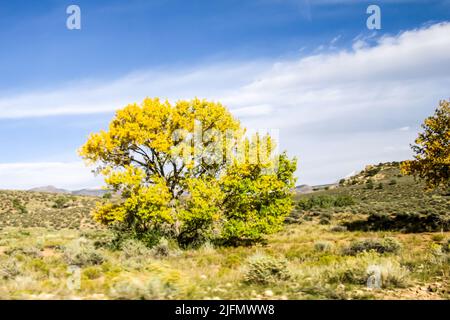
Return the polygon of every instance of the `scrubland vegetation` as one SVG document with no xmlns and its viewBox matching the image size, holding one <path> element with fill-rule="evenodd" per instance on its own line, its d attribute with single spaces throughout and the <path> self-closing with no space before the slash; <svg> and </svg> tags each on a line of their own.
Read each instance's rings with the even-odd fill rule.
<svg viewBox="0 0 450 320">
<path fill-rule="evenodd" d="M 424 192 L 421 184 L 399 174 L 398 164 L 392 163 L 370 168 L 334 188 L 296 197 L 297 207 L 286 221 L 283 230 L 270 236 L 266 243 L 250 246 L 231 247 L 215 246 L 208 242 L 196 249 L 180 249 L 175 241 L 163 239 L 151 249 L 135 239 L 116 240 L 116 235 L 112 231 L 89 222 L 90 211 L 101 198 L 64 196 L 68 201 L 59 200 L 61 195 L 12 191 L 1 191 L 0 272 L 0 298 L 5 299 L 283 299 L 448 299 L 450 295 L 450 234 L 448 230 L 449 196 Z M 377 272 L 381 275 L 381 288 L 367 288 L 368 280 Z M 374 220 L 373 216 L 384 216 L 383 224 L 361 223 Z M 375 185 L 382 184 L 383 188 L 367 189 L 367 179 L 372 179 Z M 398 215 L 409 215 L 416 218 L 398 220 Z M 12 199 L 22 206 L 17 208 Z M 440 218 L 437 222 L 428 216 Z"/>
<path fill-rule="evenodd" d="M 146 99 L 141 106 L 131 104 L 118 112 L 108 132 L 103 131 L 90 137 L 79 153 L 87 160 L 96 163 L 113 195 L 100 198 L 13 191 L 0 191 L 0 298 L 7 299 L 450 299 L 450 228 L 449 159 L 448 139 L 450 111 L 448 102 L 442 102 L 433 117 L 427 118 L 414 148 L 415 160 L 369 166 L 358 174 L 309 194 L 293 195 L 296 160 L 281 154 L 266 163 L 258 157 L 256 162 L 250 161 L 250 146 L 274 148 L 270 137 L 236 135 L 236 146 L 243 146 L 243 154 L 229 162 L 192 161 L 173 152 L 181 143 L 169 137 L 178 128 L 190 129 L 197 117 L 220 132 L 242 128 L 222 105 L 199 100 L 181 101 L 174 106 L 155 99 Z M 223 140 L 211 137 L 209 144 Z M 183 148 L 192 148 L 188 142 Z"/>
</svg>

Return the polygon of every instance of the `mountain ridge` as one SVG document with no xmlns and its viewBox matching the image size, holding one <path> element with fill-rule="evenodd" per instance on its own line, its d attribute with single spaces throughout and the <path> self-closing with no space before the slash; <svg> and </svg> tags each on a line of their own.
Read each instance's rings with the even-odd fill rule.
<svg viewBox="0 0 450 320">
<path fill-rule="evenodd" d="M 44 186 L 32 188 L 26 191 L 33 192 L 40 192 L 58 194 L 69 194 L 73 195 L 90 196 L 96 196 L 100 197 L 104 195 L 104 194 L 108 192 L 108 190 L 98 189 L 85 188 L 76 190 L 70 190 L 59 188 L 56 187 L 51 185 L 46 185 L 48 186 Z"/>
</svg>

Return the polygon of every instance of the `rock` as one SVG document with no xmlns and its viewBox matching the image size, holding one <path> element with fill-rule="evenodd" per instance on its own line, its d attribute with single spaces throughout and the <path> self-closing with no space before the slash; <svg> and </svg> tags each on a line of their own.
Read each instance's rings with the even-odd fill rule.
<svg viewBox="0 0 450 320">
<path fill-rule="evenodd" d="M 268 297 L 273 297 L 274 294 L 272 290 L 266 290 L 264 293 L 265 296 Z"/>
</svg>

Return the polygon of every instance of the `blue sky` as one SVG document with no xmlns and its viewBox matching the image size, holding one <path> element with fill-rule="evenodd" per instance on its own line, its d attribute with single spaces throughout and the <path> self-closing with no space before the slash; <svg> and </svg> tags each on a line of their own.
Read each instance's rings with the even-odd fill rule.
<svg viewBox="0 0 450 320">
<path fill-rule="evenodd" d="M 222 101 L 249 127 L 280 129 L 280 147 L 299 158 L 298 183 L 316 184 L 332 182 L 370 163 L 410 158 L 408 144 L 412 142 L 423 118 L 432 112 L 439 100 L 450 97 L 450 54 L 450 1 L 402 1 L 307 0 L 191 1 L 32 1 L 0 1 L 0 145 L 0 188 L 27 188 L 50 184 L 72 189 L 101 185 L 82 164 L 76 152 L 89 133 L 105 127 L 116 109 L 128 103 L 141 101 L 145 96 L 158 96 L 172 100 L 197 96 Z M 366 9 L 369 4 L 378 4 L 381 9 L 382 29 L 375 32 L 366 28 Z M 81 8 L 82 30 L 67 30 L 65 9 L 73 3 Z"/>
</svg>

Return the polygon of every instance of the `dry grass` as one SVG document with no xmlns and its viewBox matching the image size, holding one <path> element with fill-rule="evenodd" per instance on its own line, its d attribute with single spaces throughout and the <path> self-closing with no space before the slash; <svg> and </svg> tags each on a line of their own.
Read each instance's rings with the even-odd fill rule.
<svg viewBox="0 0 450 320">
<path fill-rule="evenodd" d="M 426 193 L 408 177 L 399 177 L 397 168 L 389 167 L 373 175 L 378 183 L 384 183 L 383 189 L 366 189 L 363 175 L 358 183 L 304 196 L 327 195 L 350 195 L 357 201 L 349 206 L 316 208 L 294 212 L 289 224 L 280 232 L 269 237 L 268 245 L 236 248 L 215 247 L 208 243 L 195 250 L 181 250 L 164 239 L 156 248 L 150 249 L 135 241 L 127 241 L 119 251 L 113 251 L 108 245 L 112 237 L 108 230 L 100 228 L 91 221 L 89 212 L 100 198 L 71 196 L 61 205 L 54 205 L 59 195 L 13 191 L 0 191 L 0 299 L 315 299 L 450 299 L 450 251 L 448 247 L 449 232 L 407 233 L 403 230 L 368 231 L 364 230 L 349 231 L 341 226 L 347 222 L 357 220 L 363 221 L 373 214 L 381 213 L 430 211 L 436 214 L 448 215 L 450 211 L 449 197 Z M 379 273 L 380 288 L 368 288 L 367 282 Z M 271 281 L 263 281 L 252 273 L 252 269 L 264 277 L 269 274 Z M 385 246 L 395 243 L 395 250 L 384 250 Z M 393 177 L 397 180 L 396 184 L 388 184 Z M 262 258 L 255 263 L 255 257 Z"/>
<path fill-rule="evenodd" d="M 106 248 L 93 248 L 93 239 L 75 230 L 50 231 L 40 228 L 30 228 L 25 231 L 14 228 L 3 229 L 0 234 L 3 250 L 0 256 L 0 298 L 49 299 L 194 299 L 317 299 L 416 298 L 424 297 L 424 292 L 416 288 L 428 288 L 426 299 L 449 299 L 449 255 L 438 248 L 440 244 L 432 238 L 441 238 L 432 233 L 421 234 L 337 232 L 330 231 L 330 226 L 324 226 L 313 221 L 298 225 L 288 226 L 284 231 L 271 237 L 269 245 L 243 248 L 217 248 L 207 245 L 199 249 L 182 251 L 171 248 L 173 254 L 162 256 L 130 242 L 125 251 L 112 251 Z M 363 252 L 355 256 L 342 255 L 342 251 L 353 240 L 361 240 L 369 237 L 381 239 L 387 235 L 402 242 L 402 249 L 397 253 Z M 274 262 L 282 261 L 283 276 L 277 281 L 263 282 L 248 281 L 249 262 L 256 256 L 270 257 Z M 381 271 L 381 289 L 371 291 L 366 285 L 374 265 Z M 317 250 L 317 238 L 332 244 L 327 250 Z M 80 288 L 67 285 L 78 273 L 80 277 Z M 104 231 L 91 231 L 91 236 L 105 236 Z M 444 239 L 450 238 L 450 233 L 443 233 Z"/>
</svg>

